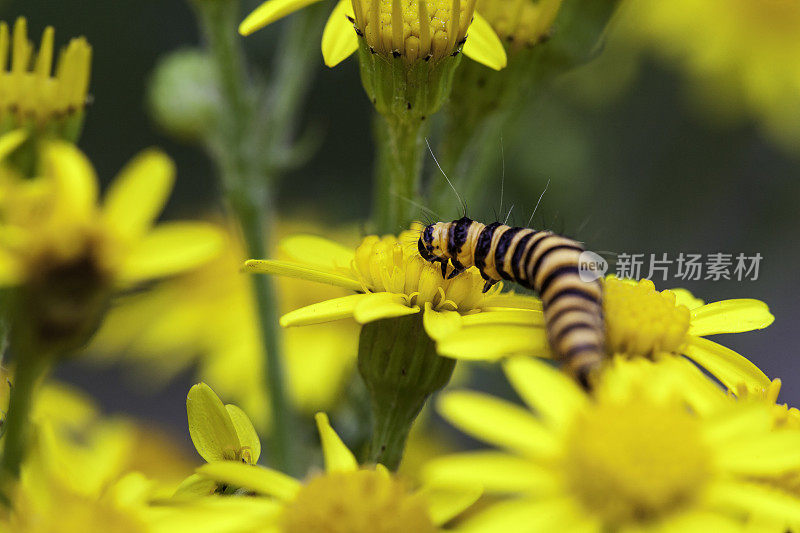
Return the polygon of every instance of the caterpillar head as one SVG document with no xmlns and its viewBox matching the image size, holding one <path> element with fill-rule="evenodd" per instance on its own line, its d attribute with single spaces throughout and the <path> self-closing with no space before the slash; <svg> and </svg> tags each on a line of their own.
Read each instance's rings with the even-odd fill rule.
<svg viewBox="0 0 800 533">
<path fill-rule="evenodd" d="M 429 262 L 447 260 L 447 247 L 448 223 L 438 222 L 427 226 L 421 232 L 418 244 L 418 249 L 421 256 Z"/>
</svg>

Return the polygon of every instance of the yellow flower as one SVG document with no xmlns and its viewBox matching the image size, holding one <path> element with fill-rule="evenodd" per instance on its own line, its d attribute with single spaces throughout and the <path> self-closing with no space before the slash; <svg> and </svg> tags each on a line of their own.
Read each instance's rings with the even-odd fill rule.
<svg viewBox="0 0 800 533">
<path fill-rule="evenodd" d="M 791 149 L 796 149 L 800 140 L 800 63 L 796 60 L 800 53 L 800 4 L 795 0 L 677 0 L 666 2 L 658 0 L 631 0 L 620 33 L 629 40 L 641 42 L 654 51 L 676 61 L 688 71 L 706 109 L 725 115 L 741 110 L 762 120 L 767 130 Z"/>
<path fill-rule="evenodd" d="M 412 2 L 383 0 L 340 0 L 332 12 L 322 36 L 322 52 L 326 65 L 333 67 L 354 53 L 358 48 L 359 37 L 363 38 L 366 46 L 373 52 L 388 57 L 403 57 L 407 64 L 420 60 L 436 62 L 459 52 L 463 48 L 465 55 L 494 69 L 502 69 L 506 63 L 505 50 L 491 27 L 475 10 L 475 0 L 439 0 Z M 247 17 L 238 28 L 242 35 L 248 35 L 281 18 L 318 0 L 267 0 Z"/>
<path fill-rule="evenodd" d="M 198 474 L 215 481 L 242 488 L 267 497 L 274 503 L 275 511 L 271 520 L 261 526 L 265 530 L 287 533 L 304 533 L 312 531 L 338 531 L 352 533 L 380 533 L 433 532 L 467 508 L 480 496 L 480 490 L 468 485 L 457 489 L 429 484 L 413 493 L 404 480 L 392 474 L 380 464 L 373 468 L 359 466 L 354 456 L 331 427 L 325 414 L 319 413 L 316 418 L 325 460 L 325 472 L 312 475 L 304 483 L 275 470 L 227 462 L 210 463 L 199 468 Z"/>
<path fill-rule="evenodd" d="M 496 451 L 480 451 L 440 458 L 429 463 L 425 477 L 432 482 L 482 484 L 488 493 L 518 496 L 479 512 L 461 525 L 462 531 L 505 532 L 564 531 L 672 532 L 721 530 L 741 531 L 748 515 L 787 520 L 800 518 L 800 500 L 753 481 L 754 476 L 775 477 L 800 466 L 800 430 L 773 430 L 769 410 L 762 405 L 735 402 L 713 412 L 697 415 L 674 397 L 650 394 L 651 382 L 616 382 L 614 373 L 604 373 L 607 393 L 590 397 L 565 376 L 543 362 L 527 358 L 513 358 L 503 366 L 512 385 L 532 412 L 509 402 L 478 393 L 460 391 L 442 395 L 438 410 L 452 423 L 468 433 L 503 449 Z M 652 373 L 651 379 L 657 382 L 659 373 Z"/>
<path fill-rule="evenodd" d="M 265 507 L 258 502 L 247 502 L 221 507 L 205 498 L 194 498 L 192 502 L 173 507 L 158 503 L 150 505 L 151 501 L 163 502 L 175 490 L 174 469 L 184 467 L 183 476 L 190 470 L 180 448 L 170 444 L 165 446 L 162 438 L 152 441 L 153 431 L 147 431 L 148 441 L 142 441 L 142 429 L 126 418 L 103 418 L 88 398 L 66 387 L 48 382 L 37 392 L 32 419 L 35 437 L 22 469 L 19 483 L 10 491 L 11 507 L 0 519 L 0 531 L 19 533 L 73 533 L 87 531 L 101 531 L 155 533 L 159 532 L 214 533 L 252 530 L 265 519 Z"/>
<path fill-rule="evenodd" d="M 479 0 L 477 8 L 482 14 L 501 40 L 512 50 L 534 46 L 546 38 L 560 10 L 562 0 L 516 0 L 509 2 L 502 0 Z"/>
<path fill-rule="evenodd" d="M 98 205 L 98 181 L 90 162 L 78 149 L 68 143 L 54 142 L 46 146 L 42 157 L 43 173 L 39 178 L 23 179 L 7 167 L 0 167 L 0 287 L 18 287 L 22 294 L 18 299 L 16 313 L 36 318 L 37 335 L 43 340 L 57 342 L 91 323 L 92 329 L 112 290 L 183 271 L 211 258 L 220 249 L 219 233 L 210 225 L 192 222 L 169 222 L 154 226 L 154 221 L 166 201 L 174 180 L 174 164 L 163 154 L 153 150 L 146 151 L 127 166 L 110 186 L 102 205 Z"/>
<path fill-rule="evenodd" d="M 21 17 L 16 22 L 11 35 L 6 22 L 0 22 L 0 109 L 0 132 L 24 125 L 59 133 L 68 138 L 73 138 L 81 123 L 69 124 L 71 118 L 81 115 L 86 104 L 90 73 L 91 48 L 84 37 L 72 39 L 59 55 L 54 75 L 51 70 L 54 57 L 54 29 L 48 26 L 43 33 L 38 53 L 35 53 L 33 44 L 28 41 L 26 19 Z M 66 127 L 71 131 L 60 131 Z"/>
<path fill-rule="evenodd" d="M 269 407 L 256 306 L 248 277 L 240 272 L 242 262 L 246 259 L 244 248 L 232 224 L 218 225 L 225 238 L 222 251 L 213 259 L 193 270 L 166 280 L 147 291 L 121 300 L 111 312 L 89 348 L 90 355 L 104 362 L 124 355 L 148 385 L 158 386 L 196 363 L 198 378 L 210 384 L 222 397 L 230 399 L 250 414 L 260 430 L 267 430 Z M 345 320 L 332 324 L 324 324 L 286 331 L 283 339 L 288 392 L 293 406 L 310 415 L 320 410 L 334 408 L 353 370 L 357 349 L 357 323 Z M 321 296 L 334 298 L 348 294 L 344 290 L 297 280 L 282 279 L 276 284 L 281 306 L 286 311 L 312 303 Z M 284 233 L 297 223 L 279 223 L 278 233 Z M 304 229 L 313 230 L 313 226 L 305 224 Z"/>
<path fill-rule="evenodd" d="M 652 281 L 643 280 L 636 282 L 609 277 L 605 279 L 603 308 L 606 330 L 606 347 L 610 356 L 659 360 L 672 357 L 685 356 L 708 371 L 728 387 L 733 389 L 741 383 L 753 388 L 765 387 L 770 382 L 762 371 L 741 355 L 704 337 L 709 335 L 750 331 L 767 327 L 775 319 L 764 303 L 753 299 L 725 300 L 704 305 L 687 291 L 680 289 L 657 292 Z M 449 357 L 495 359 L 511 355 L 530 355 L 540 357 L 551 357 L 545 339 L 543 317 L 535 316 L 536 320 L 504 325 L 506 336 L 524 338 L 541 337 L 539 341 L 531 341 L 526 345 L 515 345 L 497 341 L 491 334 L 490 326 L 479 324 L 467 324 L 456 334 L 440 339 L 438 346 L 440 353 Z"/>
<path fill-rule="evenodd" d="M 283 327 L 323 323 L 352 317 L 360 324 L 421 313 L 425 331 L 431 339 L 438 340 L 468 325 L 477 324 L 490 328 L 493 342 L 521 347 L 530 342 L 542 343 L 538 336 L 529 334 L 525 338 L 505 339 L 506 323 L 541 321 L 541 305 L 538 299 L 509 293 L 501 294 L 502 284 L 498 284 L 486 294 L 482 292 L 484 283 L 477 269 L 471 268 L 453 279 L 445 279 L 440 268 L 422 259 L 416 248 L 419 229 L 404 232 L 399 236 L 367 236 L 355 251 L 321 238 L 302 235 L 285 239 L 281 245 L 292 261 L 250 260 L 245 263 L 246 271 L 293 277 L 341 287 L 359 293 L 328 300 L 292 311 L 280 318 Z"/>
</svg>

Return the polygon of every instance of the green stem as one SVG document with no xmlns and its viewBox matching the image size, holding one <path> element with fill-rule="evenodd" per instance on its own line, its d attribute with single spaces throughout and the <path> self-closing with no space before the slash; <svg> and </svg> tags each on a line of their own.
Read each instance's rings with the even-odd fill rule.
<svg viewBox="0 0 800 533">
<path fill-rule="evenodd" d="M 414 219 L 417 209 L 413 204 L 420 199 L 421 176 L 424 151 L 424 123 L 418 119 L 387 115 L 376 117 L 375 125 L 376 139 L 378 146 L 375 182 L 374 203 L 374 220 L 378 233 L 396 233 L 407 228 Z"/>
<path fill-rule="evenodd" d="M 235 29 L 240 15 L 238 1 L 196 0 L 199 16 L 220 76 L 222 97 L 225 108 L 220 114 L 219 132 L 210 142 L 218 164 L 229 207 L 239 222 L 249 258 L 268 257 L 269 232 L 272 225 L 272 186 L 275 176 L 268 173 L 261 164 L 258 143 L 261 139 L 253 134 L 258 126 L 254 121 L 256 114 L 256 104 L 248 94 L 249 81 L 246 76 L 244 58 Z M 266 276 L 252 276 L 250 280 L 257 305 L 258 319 L 264 358 L 264 369 L 271 410 L 271 462 L 286 473 L 295 473 L 292 451 L 294 444 L 294 417 L 287 397 L 283 364 L 282 337 L 278 321 L 278 303 L 272 279 Z"/>
<path fill-rule="evenodd" d="M 48 359 L 40 354 L 17 353 L 16 357 L 20 359 L 15 372 L 8 413 L 3 424 L 4 438 L 3 456 L 0 462 L 0 487 L 7 487 L 10 481 L 19 477 L 21 465 L 27 453 L 30 428 L 30 414 L 32 409 L 35 390 L 39 382 L 49 368 Z"/>
<path fill-rule="evenodd" d="M 272 462 L 288 473 L 295 473 L 295 458 L 291 451 L 297 447 L 294 441 L 294 419 L 292 408 L 287 399 L 282 344 L 282 332 L 278 323 L 278 302 L 272 277 L 259 275 L 250 276 L 250 281 L 256 298 L 259 326 L 265 359 L 265 378 L 271 406 L 272 441 L 271 446 Z M 267 257 L 268 253 L 266 245 L 269 241 L 269 229 L 272 225 L 267 218 L 272 211 L 267 203 L 259 203 L 251 194 L 229 194 L 231 208 L 239 220 L 247 250 L 248 257 L 259 258 Z"/>
</svg>

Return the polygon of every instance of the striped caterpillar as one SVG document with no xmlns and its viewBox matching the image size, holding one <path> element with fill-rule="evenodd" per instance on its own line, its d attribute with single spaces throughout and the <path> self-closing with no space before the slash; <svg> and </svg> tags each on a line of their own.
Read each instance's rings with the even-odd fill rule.
<svg viewBox="0 0 800 533">
<path fill-rule="evenodd" d="M 544 317 L 549 342 L 556 356 L 563 361 L 566 371 L 571 374 L 587 389 L 590 385 L 590 376 L 605 358 L 602 307 L 602 287 L 599 280 L 585 281 L 579 277 L 579 255 L 586 250 L 579 242 L 549 232 L 509 226 L 498 222 L 486 225 L 464 217 L 452 222 L 439 222 L 425 226 L 418 242 L 419 254 L 428 261 L 441 263 L 444 276 L 449 261 L 455 267 L 448 277 L 452 278 L 474 264 L 486 281 L 483 292 L 502 279 L 511 280 L 537 292 L 543 303 Z"/>
</svg>

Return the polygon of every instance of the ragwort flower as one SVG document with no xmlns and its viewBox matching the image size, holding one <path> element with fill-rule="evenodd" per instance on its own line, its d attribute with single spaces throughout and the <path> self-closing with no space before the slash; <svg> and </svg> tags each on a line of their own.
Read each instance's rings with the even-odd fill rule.
<svg viewBox="0 0 800 533">
<path fill-rule="evenodd" d="M 644 358 L 656 361 L 671 358 L 685 356 L 707 370 L 729 388 L 734 389 L 743 383 L 752 388 L 766 387 L 770 382 L 764 373 L 743 356 L 704 337 L 715 334 L 743 332 L 766 328 L 775 319 L 764 303 L 753 299 L 725 300 L 704 305 L 687 291 L 679 289 L 658 292 L 650 280 L 631 281 L 609 277 L 605 279 L 603 305 L 606 330 L 606 347 L 609 355 L 625 358 Z M 531 316 L 539 322 L 492 324 L 479 324 L 465 323 L 458 333 L 439 339 L 438 347 L 441 353 L 450 357 L 494 359 L 512 355 L 550 356 L 545 338 L 543 318 Z M 532 338 L 539 334 L 542 340 L 525 344 L 497 342 L 492 336 L 492 328 L 502 324 L 509 338 Z"/>
<path fill-rule="evenodd" d="M 463 531 L 504 532 L 567 531 L 672 532 L 721 530 L 742 532 L 746 518 L 753 516 L 790 521 L 800 517 L 800 498 L 786 494 L 754 481 L 755 477 L 775 478 L 800 466 L 800 431 L 793 429 L 773 430 L 769 408 L 763 405 L 734 402 L 702 416 L 688 409 L 683 401 L 673 396 L 650 395 L 650 382 L 616 381 L 613 372 L 603 374 L 607 384 L 592 398 L 546 363 L 527 358 L 507 360 L 504 368 L 511 383 L 533 413 L 512 403 L 479 393 L 453 391 L 440 398 L 439 410 L 448 420 L 466 432 L 503 449 L 459 454 L 431 461 L 426 472 L 430 482 L 481 483 L 488 493 L 519 496 L 479 511 L 461 525 Z M 650 379 L 657 382 L 659 373 L 651 373 Z"/>
<path fill-rule="evenodd" d="M 428 484 L 413 492 L 406 482 L 379 464 L 374 467 L 359 466 L 354 456 L 331 427 L 325 414 L 319 413 L 316 417 L 325 461 L 325 472 L 312 475 L 303 482 L 271 469 L 226 462 L 216 462 L 200 467 L 197 472 L 201 476 L 221 483 L 243 488 L 274 502 L 275 510 L 271 519 L 261 527 L 284 533 L 303 533 L 311 531 L 339 531 L 351 533 L 370 533 L 433 532 L 466 509 L 480 496 L 480 488 L 469 484 L 457 489 Z"/>
<path fill-rule="evenodd" d="M 484 282 L 476 268 L 471 268 L 452 279 L 446 279 L 439 266 L 426 261 L 419 255 L 416 246 L 420 229 L 416 228 L 398 236 L 367 236 L 355 251 L 323 238 L 303 235 L 287 238 L 280 245 L 292 261 L 252 260 L 246 262 L 245 269 L 251 272 L 286 276 L 338 286 L 359 293 L 329 300 L 295 310 L 281 317 L 281 326 L 288 327 L 323 323 L 352 317 L 361 324 L 411 315 L 421 314 L 425 333 L 433 340 L 439 340 L 467 325 L 498 326 L 491 333 L 492 342 L 519 347 L 532 343 L 543 346 L 537 335 L 520 330 L 525 339 L 505 339 L 506 325 L 541 321 L 541 305 L 538 299 L 511 293 L 501 293 L 503 283 L 499 283 L 486 293 L 482 292 Z"/>
<path fill-rule="evenodd" d="M 64 142 L 53 142 L 46 145 L 42 158 L 43 174 L 33 179 L 24 179 L 8 167 L 0 167 L 0 285 L 17 289 L 15 321 L 47 349 L 68 350 L 84 343 L 95 328 L 114 290 L 183 271 L 211 258 L 219 250 L 220 236 L 213 226 L 192 222 L 153 223 L 166 201 L 174 179 L 174 164 L 163 154 L 154 150 L 146 151 L 125 168 L 108 189 L 102 206 L 98 205 L 98 181 L 90 162 L 77 148 Z"/>
<path fill-rule="evenodd" d="M 123 356 L 150 385 L 159 385 L 197 364 L 197 376 L 211 386 L 223 397 L 230 399 L 249 413 L 260 430 L 266 431 L 269 425 L 269 409 L 263 352 L 257 318 L 256 303 L 248 277 L 241 274 L 240 267 L 246 256 L 243 244 L 233 223 L 216 225 L 224 237 L 222 251 L 211 260 L 192 270 L 165 280 L 146 291 L 120 299 L 109 314 L 89 349 L 90 355 L 103 362 Z M 350 319 L 337 322 L 287 330 L 283 339 L 287 386 L 292 404 L 308 415 L 334 407 L 355 367 L 358 325 Z M 276 285 L 282 309 L 286 312 L 317 301 L 321 296 L 333 298 L 346 295 L 347 291 L 337 287 L 324 287 L 305 281 L 283 278 Z M 279 222 L 278 234 L 297 228 L 296 222 Z M 347 239 L 350 231 L 342 231 L 342 238 Z"/>
<path fill-rule="evenodd" d="M 412 2 L 389 0 L 340 0 L 332 12 L 322 36 L 322 50 L 326 65 L 333 67 L 357 51 L 360 36 L 370 51 L 388 58 L 402 57 L 408 64 L 420 60 L 436 62 L 455 54 L 463 47 L 465 55 L 492 68 L 499 69 L 505 65 L 505 54 L 493 30 L 475 10 L 475 0 L 440 0 Z M 248 35 L 295 11 L 319 0 L 267 0 L 243 21 L 239 29 L 241 34 Z"/>
<path fill-rule="evenodd" d="M 641 43 L 655 52 L 680 64 L 688 73 L 704 110 L 725 116 L 742 112 L 760 119 L 769 133 L 791 150 L 796 150 L 800 136 L 800 67 L 796 59 L 800 53 L 800 3 L 793 0 L 679 0 L 668 2 L 656 0 L 629 1 L 619 32 L 630 41 Z"/>
<path fill-rule="evenodd" d="M 0 133 L 22 126 L 31 127 L 38 131 L 74 141 L 79 133 L 87 97 L 90 76 L 91 48 L 84 37 L 72 39 L 59 55 L 54 74 L 52 68 L 54 56 L 54 31 L 52 27 L 45 28 L 37 54 L 32 43 L 28 41 L 26 18 L 19 17 L 11 33 L 6 22 L 0 22 Z"/>
</svg>

